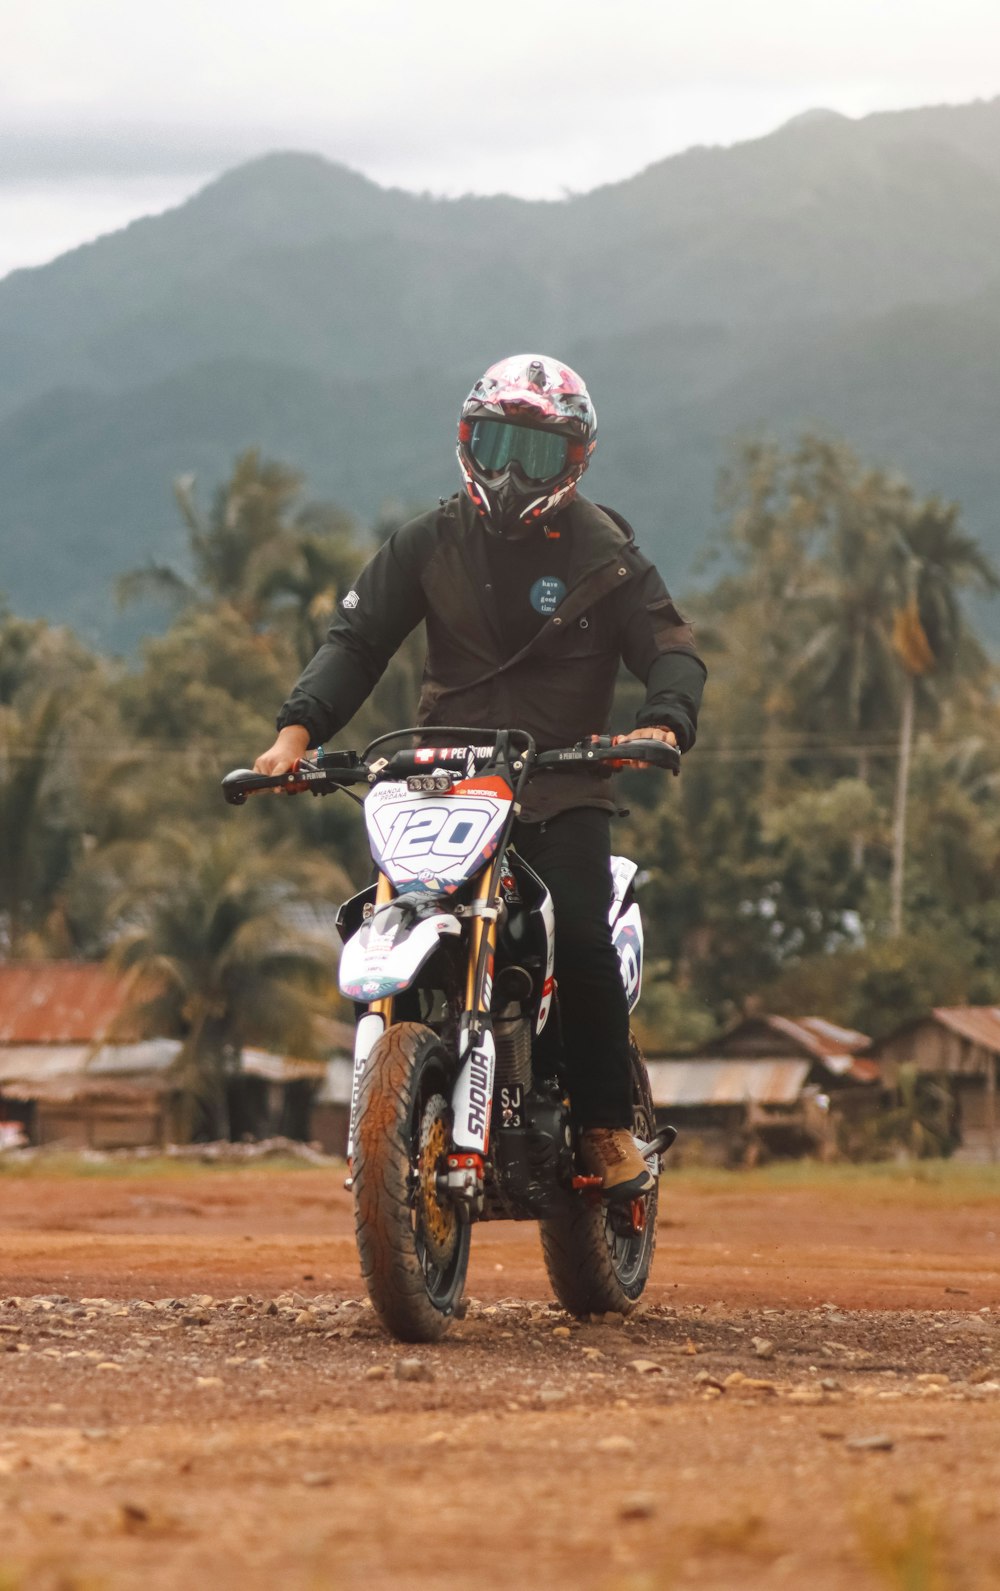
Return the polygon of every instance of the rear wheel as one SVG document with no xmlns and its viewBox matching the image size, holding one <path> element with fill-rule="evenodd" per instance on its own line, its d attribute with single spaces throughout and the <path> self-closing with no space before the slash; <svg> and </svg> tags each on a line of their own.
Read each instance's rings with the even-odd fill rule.
<svg viewBox="0 0 1000 1591">
<path fill-rule="evenodd" d="M 643 1199 L 614 1206 L 585 1193 L 566 1194 L 563 1210 L 540 1223 L 543 1255 L 550 1282 L 561 1306 L 574 1315 L 627 1310 L 641 1295 L 649 1275 L 655 1249 L 659 1180 Z M 655 1118 L 647 1071 L 637 1043 L 630 1037 L 630 1066 L 633 1102 L 632 1132 L 641 1141 L 649 1141 L 655 1133 Z"/>
<path fill-rule="evenodd" d="M 380 1320 L 395 1337 L 408 1342 L 432 1342 L 443 1336 L 465 1285 L 471 1230 L 452 1203 L 439 1195 L 437 1177 L 445 1168 L 452 1123 L 449 1100 L 455 1062 L 436 1034 L 424 1025 L 405 1021 L 389 1028 L 375 1044 L 366 1063 L 360 1087 L 355 1153 L 352 1167 L 357 1241 L 365 1285 Z"/>
</svg>

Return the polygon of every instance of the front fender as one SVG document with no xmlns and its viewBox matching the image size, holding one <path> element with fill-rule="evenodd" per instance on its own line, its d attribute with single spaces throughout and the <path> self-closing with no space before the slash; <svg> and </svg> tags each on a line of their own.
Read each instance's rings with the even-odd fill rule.
<svg viewBox="0 0 1000 1591">
<path fill-rule="evenodd" d="M 453 914 L 443 913 L 408 922 L 401 920 L 397 909 L 387 924 L 384 913 L 378 912 L 349 939 L 342 952 L 339 969 L 339 988 L 350 999 L 366 1003 L 398 994 L 411 986 L 420 970 L 433 953 L 443 935 L 458 936 L 462 931 L 461 924 Z"/>
</svg>

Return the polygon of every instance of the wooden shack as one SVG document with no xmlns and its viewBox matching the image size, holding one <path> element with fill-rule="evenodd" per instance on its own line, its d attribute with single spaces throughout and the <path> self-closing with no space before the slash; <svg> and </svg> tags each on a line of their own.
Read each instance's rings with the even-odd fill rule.
<svg viewBox="0 0 1000 1591">
<path fill-rule="evenodd" d="M 873 1051 L 888 1085 L 896 1088 L 905 1069 L 910 1069 L 919 1077 L 932 1077 L 945 1087 L 951 1103 L 948 1131 L 958 1140 L 957 1157 L 995 1162 L 1000 1156 L 1000 1116 L 997 1103 L 998 1075 L 1000 1068 L 1000 1006 L 934 1007 L 927 1017 L 904 1024 L 878 1043 Z"/>
<path fill-rule="evenodd" d="M 862 1117 L 879 1109 L 881 1096 L 879 1067 L 867 1056 L 869 1036 L 813 1016 L 794 1020 L 780 1016 L 750 1015 L 698 1050 L 684 1056 L 648 1057 L 657 1119 L 670 1120 L 681 1132 L 675 1159 L 699 1157 L 716 1163 L 745 1164 L 762 1158 L 811 1154 L 833 1159 Z"/>
<path fill-rule="evenodd" d="M 164 1131 L 163 1080 L 180 1046 L 174 1040 L 142 1040 L 122 1023 L 127 999 L 124 983 L 98 964 L 59 961 L 0 965 L 0 1121 L 19 1123 L 30 1143 L 109 1149 L 161 1143 Z"/>
<path fill-rule="evenodd" d="M 59 1143 L 71 1148 L 116 1149 L 163 1145 L 175 1115 L 176 1089 L 172 1069 L 181 1047 L 177 1038 L 141 1038 L 128 1022 L 126 983 L 100 964 L 65 962 L 0 964 L 0 1127 L 7 1126 L 6 1139 L 16 1142 L 15 1128 L 34 1145 Z M 231 1136 L 238 1139 L 280 1136 L 308 1140 L 313 1136 L 312 1113 L 316 1095 L 327 1080 L 327 1064 L 319 1060 L 300 1060 L 247 1047 L 227 1091 Z M 327 1022 L 330 1052 L 342 1053 L 345 1042 L 353 1042 L 353 1030 L 341 1023 Z"/>
</svg>

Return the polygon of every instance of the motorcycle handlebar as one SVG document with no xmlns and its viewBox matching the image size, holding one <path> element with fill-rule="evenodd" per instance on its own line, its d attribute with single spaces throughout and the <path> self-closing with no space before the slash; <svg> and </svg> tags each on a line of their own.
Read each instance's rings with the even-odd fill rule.
<svg viewBox="0 0 1000 1591">
<path fill-rule="evenodd" d="M 622 742 L 616 745 L 611 737 L 604 736 L 568 748 L 539 753 L 535 759 L 534 770 L 600 765 L 615 770 L 642 763 L 654 766 L 676 775 L 680 772 L 681 754 L 677 747 L 656 739 L 640 739 Z"/>
<path fill-rule="evenodd" d="M 291 795 L 310 790 L 317 794 L 325 794 L 352 784 L 369 783 L 371 776 L 367 765 L 357 762 L 353 765 L 326 766 L 309 763 L 303 760 L 281 775 L 262 775 L 247 769 L 236 769 L 227 774 L 222 781 L 223 797 L 229 804 L 242 805 L 252 795 L 271 790 L 283 790 Z"/>
<path fill-rule="evenodd" d="M 290 794 L 308 791 L 321 796 L 353 784 L 373 784 L 382 779 L 398 778 L 439 768 L 467 775 L 489 765 L 496 748 L 480 743 L 474 745 L 401 750 L 388 759 L 370 765 L 353 752 L 333 752 L 315 764 L 303 759 L 281 775 L 263 775 L 248 769 L 235 769 L 222 780 L 223 797 L 229 804 L 242 805 L 253 794 L 278 789 Z M 573 767 L 602 766 L 615 770 L 643 763 L 678 775 L 682 756 L 677 748 L 662 741 L 637 739 L 617 744 L 605 735 L 569 747 L 538 753 L 531 759 L 529 774 Z"/>
</svg>

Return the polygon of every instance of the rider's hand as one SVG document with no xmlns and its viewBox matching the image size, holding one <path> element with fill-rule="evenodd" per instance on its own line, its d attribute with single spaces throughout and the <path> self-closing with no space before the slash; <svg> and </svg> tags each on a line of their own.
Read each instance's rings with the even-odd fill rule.
<svg viewBox="0 0 1000 1591">
<path fill-rule="evenodd" d="M 630 741 L 643 740 L 657 740 L 674 747 L 678 746 L 677 737 L 673 731 L 661 726 L 647 726 L 625 734 L 614 736 L 613 745 L 619 745 Z M 650 763 L 642 762 L 636 762 L 630 765 L 638 769 L 651 767 Z"/>
<path fill-rule="evenodd" d="M 287 725 L 279 733 L 273 745 L 255 760 L 253 772 L 272 776 L 276 776 L 287 772 L 305 753 L 308 748 L 310 736 L 308 730 L 303 725 Z"/>
</svg>

